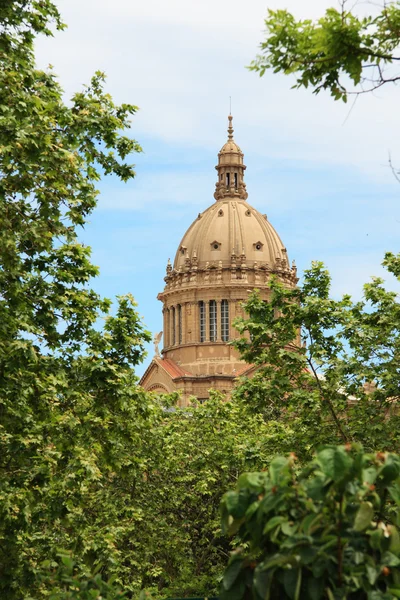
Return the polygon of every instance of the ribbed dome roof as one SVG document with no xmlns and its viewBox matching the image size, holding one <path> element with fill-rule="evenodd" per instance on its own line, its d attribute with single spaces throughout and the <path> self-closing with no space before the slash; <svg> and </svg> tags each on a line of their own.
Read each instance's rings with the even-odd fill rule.
<svg viewBox="0 0 400 600">
<path fill-rule="evenodd" d="M 280 267 L 289 267 L 288 257 L 283 244 L 276 231 L 268 221 L 266 215 L 262 215 L 245 201 L 234 198 L 226 198 L 216 202 L 202 213 L 198 217 L 184 235 L 175 257 L 174 269 L 178 271 L 185 266 L 185 258 L 197 258 L 198 268 L 204 268 L 206 264 L 225 267 L 231 265 L 233 254 L 239 257 L 245 255 L 245 264 L 251 268 L 256 261 L 258 266 L 267 265 L 273 270 L 278 263 Z"/>
<path fill-rule="evenodd" d="M 230 270 L 234 281 L 246 281 L 244 273 L 237 278 L 234 273 L 236 269 L 256 271 L 263 268 L 268 272 L 275 272 L 281 275 L 291 273 L 290 277 L 295 278 L 295 267 L 290 269 L 286 250 L 276 231 L 268 221 L 266 215 L 261 214 L 246 202 L 248 196 L 244 179 L 245 166 L 243 162 L 243 153 L 233 138 L 232 115 L 228 116 L 228 138 L 218 155 L 218 163 L 217 167 L 218 177 L 214 195 L 216 202 L 199 215 L 186 232 L 177 250 L 173 267 L 169 264 L 167 268 L 167 277 L 173 277 L 177 274 L 187 274 L 193 271 L 194 275 L 189 278 L 191 284 L 196 281 L 196 273 L 205 272 L 213 268 Z M 224 281 L 221 275 L 219 281 Z"/>
<path fill-rule="evenodd" d="M 240 148 L 237 143 L 233 140 L 229 139 L 220 150 L 220 154 L 233 153 L 237 153 L 242 154 L 242 152 Z"/>
</svg>

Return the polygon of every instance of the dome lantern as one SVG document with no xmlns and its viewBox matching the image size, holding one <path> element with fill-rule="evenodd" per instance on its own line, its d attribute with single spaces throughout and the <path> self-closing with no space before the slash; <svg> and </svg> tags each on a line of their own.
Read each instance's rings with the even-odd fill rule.
<svg viewBox="0 0 400 600">
<path fill-rule="evenodd" d="M 240 148 L 234 140 L 233 136 L 232 115 L 228 115 L 228 140 L 221 149 L 218 155 L 218 165 L 215 167 L 218 173 L 218 179 L 214 196 L 217 201 L 227 198 L 246 200 L 248 196 L 244 179 L 244 172 L 246 167 L 243 163 L 243 154 Z"/>
</svg>

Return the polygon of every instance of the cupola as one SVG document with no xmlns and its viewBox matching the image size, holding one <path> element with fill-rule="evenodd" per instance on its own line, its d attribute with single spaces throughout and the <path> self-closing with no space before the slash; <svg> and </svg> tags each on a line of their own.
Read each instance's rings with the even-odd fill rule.
<svg viewBox="0 0 400 600">
<path fill-rule="evenodd" d="M 228 140 L 221 149 L 218 155 L 218 165 L 215 167 L 218 173 L 218 179 L 214 196 L 216 200 L 222 200 L 225 198 L 234 198 L 246 200 L 248 196 L 246 190 L 246 186 L 244 182 L 244 172 L 246 168 L 243 162 L 244 155 L 233 137 L 232 115 L 228 116 Z"/>
</svg>

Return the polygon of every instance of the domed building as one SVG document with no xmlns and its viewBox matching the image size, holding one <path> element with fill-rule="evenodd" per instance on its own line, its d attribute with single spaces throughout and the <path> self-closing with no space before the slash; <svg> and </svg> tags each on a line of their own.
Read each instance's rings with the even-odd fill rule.
<svg viewBox="0 0 400 600">
<path fill-rule="evenodd" d="M 239 376 L 251 376 L 254 368 L 240 360 L 237 352 L 228 342 L 239 335 L 231 323 L 238 316 L 244 316 L 242 305 L 251 290 L 258 288 L 263 299 L 268 300 L 268 280 L 273 273 L 287 286 L 294 287 L 298 281 L 295 265 L 290 266 L 286 248 L 265 214 L 261 214 L 247 202 L 248 195 L 244 178 L 245 166 L 243 161 L 244 155 L 233 137 L 232 116 L 229 116 L 228 139 L 218 155 L 218 179 L 214 196 L 216 201 L 196 218 L 184 235 L 178 247 L 173 265 L 168 260 L 164 289 L 157 297 L 163 304 L 163 349 L 160 356 L 158 349 L 161 333 L 155 338 L 156 354 L 141 380 L 141 384 L 145 389 L 162 393 L 181 391 L 182 405 L 186 405 L 190 396 L 195 396 L 201 401 L 208 398 L 210 388 L 229 394 Z"/>
</svg>

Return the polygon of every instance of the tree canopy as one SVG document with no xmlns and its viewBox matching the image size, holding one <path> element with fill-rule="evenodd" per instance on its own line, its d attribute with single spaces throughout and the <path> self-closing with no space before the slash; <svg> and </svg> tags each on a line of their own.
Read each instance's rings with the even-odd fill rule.
<svg viewBox="0 0 400 600">
<path fill-rule="evenodd" d="M 296 88 L 311 87 L 316 95 L 322 90 L 328 90 L 335 100 L 347 101 L 349 94 L 358 94 L 374 90 L 386 84 L 399 82 L 400 78 L 398 67 L 400 59 L 400 1 L 382 3 L 381 10 L 370 15 L 361 17 L 356 14 L 356 3 L 349 8 L 349 2 L 341 0 L 341 9 L 329 8 L 323 17 L 315 21 L 308 19 L 299 21 L 287 10 L 268 10 L 268 16 L 265 21 L 266 29 L 266 38 L 261 44 L 261 52 L 251 64 L 250 69 L 256 71 L 262 76 L 267 69 L 296 76 Z"/>
<path fill-rule="evenodd" d="M 319 450 L 311 463 L 300 469 L 296 468 L 296 456 L 292 453 L 288 458 L 276 456 L 265 473 L 245 473 L 239 478 L 236 490 L 226 493 L 222 502 L 222 520 L 225 531 L 237 536 L 242 545 L 232 556 L 224 575 L 221 600 L 267 599 L 298 600 L 305 598 L 312 600 L 338 600 L 346 598 L 357 600 L 391 600 L 400 596 L 399 568 L 400 564 L 399 508 L 400 498 L 400 458 L 396 455 L 382 452 L 367 454 L 356 443 L 344 446 L 328 446 Z"/>
<path fill-rule="evenodd" d="M 365 300 L 354 303 L 348 296 L 338 301 L 330 298 L 328 274 L 322 265 L 313 265 L 300 288 L 289 291 L 272 278 L 270 304 L 264 304 L 254 293 L 245 307 L 249 317 L 236 323 L 243 337 L 235 343 L 244 358 L 260 368 L 253 380 L 243 380 L 230 401 L 215 393 L 202 405 L 176 409 L 177 394 L 163 398 L 140 389 L 134 368 L 142 359 L 149 334 L 138 316 L 133 296 L 123 295 L 114 306 L 90 287 L 99 270 L 91 263 L 90 250 L 80 242 L 79 233 L 96 206 L 100 176 L 114 174 L 124 182 L 135 177 L 130 158 L 141 146 L 126 134 L 137 108 L 130 104 L 116 105 L 105 89 L 105 76 L 98 71 L 89 84 L 66 102 L 54 72 L 35 67 L 34 36 L 64 28 L 58 10 L 51 0 L 2 0 L 0 12 L 0 596 L 8 600 L 48 597 L 56 599 L 117 598 L 121 588 L 127 597 L 137 598 L 144 589 L 155 598 L 216 593 L 229 552 L 241 542 L 220 532 L 219 500 L 242 472 L 266 469 L 275 455 L 295 451 L 303 464 L 320 443 L 362 439 L 367 449 L 398 449 L 398 414 L 392 410 L 399 390 L 399 303 L 379 279 L 365 286 Z M 395 276 L 400 277 L 399 257 L 388 254 L 384 263 Z M 307 338 L 307 348 L 292 344 L 300 332 Z"/>
<path fill-rule="evenodd" d="M 375 278 L 364 286 L 364 298 L 356 303 L 347 294 L 337 301 L 330 296 L 330 275 L 322 263 L 315 263 L 305 272 L 303 283 L 294 289 L 289 289 L 273 277 L 270 283 L 271 295 L 269 303 L 262 301 L 257 292 L 252 294 L 245 306 L 248 318 L 236 320 L 236 326 L 243 335 L 235 343 L 245 360 L 260 367 L 253 379 L 243 381 L 235 391 L 235 397 L 244 398 L 249 409 L 289 422 L 300 435 L 295 450 L 308 447 L 315 449 L 321 443 L 347 441 L 360 441 L 369 449 L 382 448 L 399 451 L 397 404 L 399 400 L 400 383 L 398 366 L 400 358 L 400 305 L 397 293 L 387 289 L 382 278 Z M 387 252 L 383 264 L 400 282 L 400 257 Z"/>
<path fill-rule="evenodd" d="M 114 174 L 124 181 L 134 177 L 133 166 L 124 161 L 128 155 L 141 150 L 137 142 L 121 133 L 129 127 L 129 118 L 137 109 L 131 104 L 115 105 L 103 88 L 104 75 L 97 72 L 88 86 L 65 104 L 61 88 L 54 74 L 35 67 L 33 47 L 36 34 L 51 35 L 51 27 L 63 28 L 56 6 L 47 0 L 29 2 L 5 0 L 0 8 L 0 431 L 1 480 L 0 495 L 0 590 L 3 598 L 17 599 L 42 588 L 36 576 L 42 561 L 51 558 L 59 547 L 73 550 L 89 566 L 103 556 L 112 561 L 113 545 L 112 513 L 107 507 L 116 507 L 111 483 L 118 474 L 123 480 L 128 466 L 133 479 L 144 469 L 139 458 L 132 450 L 144 444 L 153 413 L 152 405 L 138 386 L 132 367 L 141 360 L 149 336 L 138 318 L 132 296 L 121 297 L 114 315 L 110 313 L 111 302 L 90 289 L 90 281 L 99 271 L 90 261 L 90 249 L 80 243 L 77 234 L 96 205 L 97 185 L 101 173 Z"/>
</svg>

